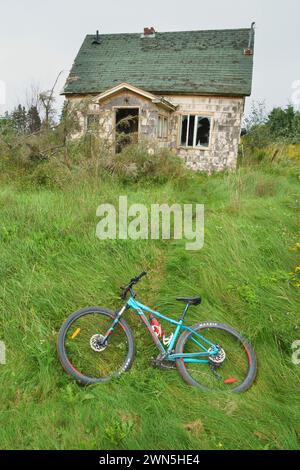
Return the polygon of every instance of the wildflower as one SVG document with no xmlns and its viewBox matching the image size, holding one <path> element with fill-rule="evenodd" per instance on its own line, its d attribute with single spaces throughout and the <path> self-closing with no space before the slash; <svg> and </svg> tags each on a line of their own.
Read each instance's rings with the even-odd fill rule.
<svg viewBox="0 0 300 470">
<path fill-rule="evenodd" d="M 300 272 L 300 266 L 296 266 L 295 271 L 295 273 Z"/>
<path fill-rule="evenodd" d="M 300 249 L 300 243 L 296 243 L 295 246 L 297 249 Z"/>
</svg>

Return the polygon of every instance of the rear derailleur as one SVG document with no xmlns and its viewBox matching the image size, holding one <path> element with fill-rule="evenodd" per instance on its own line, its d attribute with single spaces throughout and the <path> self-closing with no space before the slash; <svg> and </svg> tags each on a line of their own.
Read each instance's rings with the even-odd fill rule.
<svg viewBox="0 0 300 470">
<path fill-rule="evenodd" d="M 218 374 L 217 370 L 221 365 L 224 361 L 226 357 L 226 353 L 225 352 L 220 345 L 217 344 L 216 346 L 218 350 L 218 353 L 210 356 L 208 356 L 208 359 L 211 371 L 215 377 L 219 380 L 223 378 Z M 211 350 L 214 348 L 210 348 Z"/>
</svg>

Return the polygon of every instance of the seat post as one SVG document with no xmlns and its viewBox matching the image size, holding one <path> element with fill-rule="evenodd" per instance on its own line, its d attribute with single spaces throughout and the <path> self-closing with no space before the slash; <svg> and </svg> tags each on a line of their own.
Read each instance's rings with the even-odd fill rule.
<svg viewBox="0 0 300 470">
<path fill-rule="evenodd" d="M 190 307 L 190 303 L 188 301 L 184 309 L 184 310 L 179 319 L 180 320 L 184 320 L 184 318 L 187 312 L 189 307 Z"/>
</svg>

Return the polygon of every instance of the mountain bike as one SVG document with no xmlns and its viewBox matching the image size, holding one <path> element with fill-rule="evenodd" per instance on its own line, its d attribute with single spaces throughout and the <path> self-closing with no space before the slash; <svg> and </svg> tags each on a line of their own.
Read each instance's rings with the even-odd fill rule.
<svg viewBox="0 0 300 470">
<path fill-rule="evenodd" d="M 188 309 L 201 303 L 201 297 L 178 297 L 177 300 L 186 304 L 178 320 L 169 317 L 158 312 L 139 302 L 133 288 L 147 272 L 144 272 L 133 278 L 126 287 L 122 287 L 121 298 L 126 303 L 115 312 L 102 307 L 88 307 L 71 314 L 63 324 L 58 335 L 57 348 L 60 361 L 65 371 L 75 379 L 84 384 L 94 384 L 100 382 L 106 382 L 129 370 L 134 360 L 135 350 L 133 332 L 122 316 L 131 308 L 140 318 L 146 327 L 159 351 L 158 357 L 154 360 L 154 366 L 162 368 L 176 368 L 187 384 L 198 387 L 204 391 L 220 391 L 241 392 L 247 390 L 252 384 L 255 378 L 257 366 L 255 353 L 251 344 L 236 330 L 225 324 L 213 321 L 206 321 L 187 326 L 184 322 Z M 174 326 L 174 330 L 169 337 L 162 337 L 158 322 L 151 322 L 148 316 L 165 321 Z"/>
</svg>

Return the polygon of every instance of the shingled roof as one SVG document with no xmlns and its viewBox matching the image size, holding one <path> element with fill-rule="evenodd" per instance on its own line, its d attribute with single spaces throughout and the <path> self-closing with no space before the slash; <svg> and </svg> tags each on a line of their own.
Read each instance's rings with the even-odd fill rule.
<svg viewBox="0 0 300 470">
<path fill-rule="evenodd" d="M 95 35 L 87 35 L 81 47 L 73 65 L 64 89 L 64 94 L 75 94 L 100 93 L 122 82 L 126 82 L 153 93 L 165 94 L 180 93 L 215 95 L 237 95 L 248 96 L 251 92 L 253 61 L 253 55 L 248 55 L 243 52 L 248 46 L 250 29 L 233 29 L 229 30 L 188 31 L 155 33 L 154 37 L 144 37 L 140 34 L 110 34 L 100 35 L 100 44 L 94 43 Z"/>
</svg>

